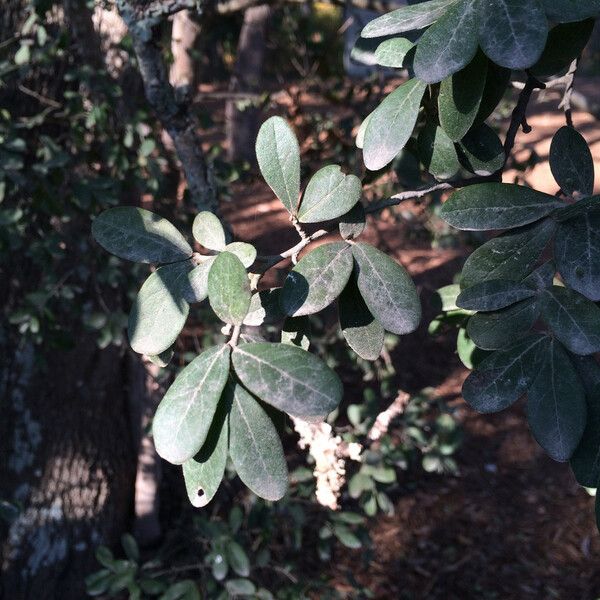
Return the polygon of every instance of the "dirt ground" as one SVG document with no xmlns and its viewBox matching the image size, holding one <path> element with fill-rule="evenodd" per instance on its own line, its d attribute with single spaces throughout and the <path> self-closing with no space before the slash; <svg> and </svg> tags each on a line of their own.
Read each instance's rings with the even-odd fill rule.
<svg viewBox="0 0 600 600">
<path fill-rule="evenodd" d="M 460 473 L 456 476 L 406 475 L 393 517 L 379 517 L 372 522 L 373 558 L 366 567 L 359 552 L 341 551 L 331 568 L 331 576 L 342 595 L 351 594 L 343 573 L 350 572 L 379 599 L 529 599 L 594 600 L 600 597 L 600 540 L 593 519 L 593 498 L 577 485 L 567 465 L 555 463 L 545 455 L 528 432 L 522 403 L 496 415 L 480 415 L 470 410 L 459 395 L 466 372 L 455 355 L 451 341 L 433 338 L 426 333 L 427 321 L 433 316 L 430 299 L 435 289 L 450 282 L 465 258 L 465 249 L 432 249 L 429 240 L 411 236 L 412 226 L 404 219 L 396 220 L 388 216 L 370 224 L 366 239 L 393 254 L 413 274 L 425 306 L 425 323 L 417 332 L 403 339 L 396 356 L 400 387 L 411 392 L 433 384 L 438 395 L 456 406 L 465 431 L 465 441 L 457 456 Z M 261 181 L 234 187 L 234 201 L 224 208 L 238 238 L 254 242 L 261 252 L 281 251 L 297 242 L 297 236 L 287 219 L 287 213 Z M 556 108 L 556 98 L 549 97 L 532 108 L 528 120 L 534 131 L 527 135 L 520 133 L 516 145 L 516 159 L 525 160 L 535 153 L 540 162 L 524 176 L 528 184 L 553 194 L 557 191 L 547 161 L 551 136 L 563 123 L 564 117 Z M 600 125 L 589 114 L 575 113 L 574 122 L 591 146 L 596 165 L 596 187 L 600 192 Z M 294 108 L 296 116 L 320 104 L 313 96 L 299 94 L 300 106 Z M 418 219 L 423 216 L 423 207 L 416 205 L 402 207 Z M 581 82 L 587 93 L 597 93 L 598 81 Z M 278 107 L 280 115 L 291 109 L 285 103 Z M 517 173 L 506 173 L 504 181 L 512 181 Z"/>
</svg>

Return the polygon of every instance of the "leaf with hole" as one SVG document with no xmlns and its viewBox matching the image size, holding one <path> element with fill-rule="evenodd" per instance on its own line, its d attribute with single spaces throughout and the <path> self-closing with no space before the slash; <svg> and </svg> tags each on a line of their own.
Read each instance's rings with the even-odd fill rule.
<svg viewBox="0 0 600 600">
<path fill-rule="evenodd" d="M 303 223 L 316 223 L 337 218 L 347 213 L 360 200 L 362 189 L 360 179 L 354 175 L 345 175 L 337 165 L 329 165 L 316 172 L 309 182 L 303 195 L 298 213 L 298 220 Z"/>
<path fill-rule="evenodd" d="M 270 117 L 260 128 L 256 142 L 256 154 L 259 167 L 266 182 L 291 214 L 295 214 L 297 207 L 300 190 L 300 152 L 297 139 L 293 131 L 286 121 L 280 117 Z"/>
<path fill-rule="evenodd" d="M 238 257 L 228 252 L 222 252 L 215 259 L 209 273 L 208 280 L 208 295 L 210 304 L 215 313 L 222 321 L 236 325 L 241 325 L 249 310 L 251 298 L 250 283 L 245 269 Z"/>
<path fill-rule="evenodd" d="M 318 420 L 323 418 L 337 407 L 342 397 L 342 386 L 336 374 L 316 356 L 293 345 L 263 342 L 239 345 L 234 351 L 232 358 L 234 368 L 242 384 L 263 401 L 288 414 L 311 420 Z"/>
<path fill-rule="evenodd" d="M 531 384 L 537 373 L 538 354 L 540 348 L 546 337 L 538 334 L 530 334 L 507 348 L 496 351 L 482 361 L 478 368 L 469 375 L 463 385 L 462 391 L 464 399 L 476 410 L 483 413 L 492 413 L 506 409 L 522 396 Z"/>
<path fill-rule="evenodd" d="M 587 411 L 584 388 L 567 354 L 559 342 L 552 338 L 546 338 L 540 349 L 536 376 L 528 392 L 527 409 L 527 416 L 530 428 L 536 440 L 554 460 L 563 462 L 569 459 L 579 444 L 585 428 Z"/>
<path fill-rule="evenodd" d="M 230 430 L 229 453 L 239 477 L 248 488 L 261 498 L 273 501 L 278 500 L 284 496 L 288 487 L 288 472 L 282 445 L 276 429 L 268 415 L 256 399 L 251 396 L 241 385 L 237 384 L 234 389 L 231 409 L 229 415 L 229 426 Z"/>
<path fill-rule="evenodd" d="M 139 208 L 122 206 L 109 209 L 100 214 L 92 223 L 92 233 L 97 242 L 109 252 L 121 258 L 136 262 L 161 264 L 178 261 L 188 258 L 192 255 L 192 249 L 178 230 L 167 220 L 152 212 Z"/>
<path fill-rule="evenodd" d="M 488 280 L 474 285 L 463 290 L 458 297 L 456 302 L 458 307 L 469 310 L 484 311 L 497 311 L 527 298 L 534 296 L 536 292 L 524 284 L 508 280 Z"/>
<path fill-rule="evenodd" d="M 322 310 L 332 303 L 339 295 L 345 286 L 352 271 L 353 261 L 350 246 L 344 241 L 321 245 L 303 257 L 288 275 L 283 286 L 280 299 L 282 308 L 287 315 L 294 316 L 313 314 Z"/>
<path fill-rule="evenodd" d="M 196 215 L 192 227 L 192 233 L 197 242 L 208 249 L 216 251 L 222 251 L 226 245 L 226 236 L 225 231 L 219 218 L 213 213 L 209 211 L 202 211 Z"/>
<path fill-rule="evenodd" d="M 230 346 L 224 345 L 208 349 L 186 366 L 177 377 L 163 398 L 155 414 L 152 429 L 156 450 L 161 457 L 174 464 L 181 464 L 195 456 L 201 449 L 205 442 L 228 376 L 230 363 Z"/>
<path fill-rule="evenodd" d="M 352 252 L 357 265 L 358 275 L 357 279 L 358 287 L 365 302 L 370 311 L 381 323 L 386 330 L 400 335 L 409 333 L 417 329 L 421 316 L 421 306 L 415 285 L 405 269 L 384 253 L 367 244 L 358 242 L 352 245 Z"/>
<path fill-rule="evenodd" d="M 388 165 L 406 144 L 412 135 L 418 117 L 421 101 L 426 89 L 426 84 L 418 79 L 411 79 L 399 87 L 385 98 L 376 110 L 370 116 L 364 136 L 363 145 L 363 155 L 365 166 L 370 170 L 378 170 Z"/>
<path fill-rule="evenodd" d="M 413 65 L 415 76 L 429 84 L 437 83 L 462 69 L 471 62 L 478 49 L 478 20 L 477 7 L 479 0 L 458 0 L 433 24 L 424 32 L 418 42 Z"/>
<path fill-rule="evenodd" d="M 548 215 L 554 210 L 564 207 L 564 203 L 557 201 L 555 197 L 526 187 L 514 184 L 490 183 L 469 185 L 457 191 L 443 204 L 440 215 L 444 220 L 457 229 L 478 231 L 514 228 L 534 222 Z"/>
<path fill-rule="evenodd" d="M 584 195 L 591 195 L 594 187 L 594 162 L 589 148 L 583 136 L 572 127 L 564 126 L 554 135 L 551 145 L 549 160 L 553 176 L 564 192 L 569 195 L 579 194 Z"/>
</svg>

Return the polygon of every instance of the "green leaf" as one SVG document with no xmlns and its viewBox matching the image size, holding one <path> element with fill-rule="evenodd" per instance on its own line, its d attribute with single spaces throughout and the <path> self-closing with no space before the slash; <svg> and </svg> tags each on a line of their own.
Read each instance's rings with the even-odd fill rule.
<svg viewBox="0 0 600 600">
<path fill-rule="evenodd" d="M 471 254 L 463 267 L 461 279 L 461 286 L 466 288 L 482 281 L 497 279 L 521 280 L 530 273 L 539 259 L 556 229 L 556 224 L 551 218 L 535 224 L 502 234 L 488 241 Z"/>
<path fill-rule="evenodd" d="M 548 29 L 548 23 L 543 9 L 539 0 L 480 0 L 479 17 L 479 42 L 486 55 L 498 65 L 512 69 L 522 69 L 532 66 L 540 57 L 545 46 Z"/>
<path fill-rule="evenodd" d="M 211 267 L 216 257 L 211 257 L 196 266 L 190 271 L 188 273 L 188 280 L 187 284 L 184 284 L 183 293 L 184 299 L 190 303 L 201 302 L 207 298 L 208 294 L 208 278 Z"/>
<path fill-rule="evenodd" d="M 196 507 L 206 506 L 214 497 L 224 476 L 228 453 L 229 435 L 229 425 L 227 417 L 232 399 L 232 389 L 226 387 L 211 424 L 205 441 L 200 451 L 193 457 L 183 463 L 183 473 L 187 494 L 192 505 Z"/>
<path fill-rule="evenodd" d="M 352 253 L 349 245 L 345 241 L 321 245 L 303 257 L 288 275 L 284 283 L 281 294 L 281 306 L 286 314 L 292 316 L 299 316 L 313 314 L 322 310 L 334 301 L 339 295 L 345 286 L 352 271 Z"/>
<path fill-rule="evenodd" d="M 354 175 L 345 175 L 337 165 L 329 165 L 319 170 L 310 180 L 302 198 L 298 214 L 299 221 L 305 223 L 316 223 L 337 218 L 347 213 L 360 200 L 362 189 L 360 180 Z"/>
<path fill-rule="evenodd" d="M 458 141 L 462 139 L 473 125 L 481 104 L 486 79 L 488 60 L 480 51 L 471 62 L 463 69 L 442 81 L 438 98 L 438 111 L 440 124 L 451 140 Z"/>
<path fill-rule="evenodd" d="M 172 347 L 157 355 L 147 355 L 148 360 L 161 368 L 165 368 L 169 364 L 173 357 L 174 351 L 173 347 Z"/>
<path fill-rule="evenodd" d="M 151 263 L 164 263 L 173 262 L 189 258 L 192 254 L 192 249 L 180 233 L 170 222 L 156 214 L 143 209 L 123 206 L 109 209 L 100 214 L 92 223 L 92 233 L 97 242 L 108 251 L 122 258 L 136 262 Z"/>
<path fill-rule="evenodd" d="M 504 96 L 510 82 L 512 70 L 501 67 L 488 60 L 488 66 L 483 94 L 478 113 L 474 122 L 484 122 L 494 111 Z"/>
<path fill-rule="evenodd" d="M 579 484 L 586 487 L 595 488 L 599 487 L 600 477 L 600 365 L 591 357 L 573 357 L 574 366 L 585 390 L 587 407 L 587 413 L 586 426 L 581 440 L 570 460 L 570 465 Z"/>
<path fill-rule="evenodd" d="M 477 125 L 466 134 L 459 144 L 459 159 L 465 168 L 477 175 L 482 176 L 487 176 L 497 172 L 504 166 L 505 160 L 505 151 L 502 142 L 494 130 L 484 122 L 482 124 Z"/>
<path fill-rule="evenodd" d="M 430 84 L 436 83 L 457 72 L 471 62 L 478 49 L 478 36 L 477 25 L 478 21 L 477 8 L 478 0 L 460 0 L 448 8 L 444 15 L 425 31 L 418 42 L 413 65 L 416 77 Z"/>
<path fill-rule="evenodd" d="M 573 127 L 563 126 L 555 135 L 551 144 L 549 161 L 553 176 L 564 192 L 569 195 L 581 194 L 586 195 L 592 195 L 594 186 L 594 162 L 586 141 Z"/>
<path fill-rule="evenodd" d="M 207 211 L 202 211 L 196 215 L 192 227 L 192 233 L 197 242 L 208 249 L 216 251 L 221 251 L 225 248 L 226 242 L 226 238 L 225 231 L 219 218 L 214 213 Z"/>
<path fill-rule="evenodd" d="M 130 533 L 126 533 L 121 536 L 121 544 L 123 548 L 128 559 L 135 562 L 138 562 L 140 558 L 139 549 L 136 540 Z"/>
<path fill-rule="evenodd" d="M 366 226 L 366 217 L 364 207 L 359 201 L 351 210 L 340 218 L 339 223 L 339 231 L 343 239 L 354 239 L 363 233 Z"/>
<path fill-rule="evenodd" d="M 600 351 L 600 309 L 592 302 L 583 296 L 567 288 L 557 286 L 553 286 L 540 294 L 540 304 L 542 317 L 552 330 L 555 335 L 571 352 L 581 355 L 587 355 Z"/>
<path fill-rule="evenodd" d="M 189 307 L 188 303 L 184 300 L 182 291 L 186 284 L 191 265 L 186 262 L 161 267 L 149 276 L 142 286 L 136 297 L 129 316 L 128 333 L 131 346 L 136 353 L 151 355 L 158 355 L 170 348 L 176 340 L 184 325 L 188 315 Z"/>
<path fill-rule="evenodd" d="M 271 324 L 284 319 L 285 315 L 280 306 L 280 300 L 281 288 L 271 288 L 259 292 L 252 295 L 250 306 L 248 313 L 244 319 L 243 324 L 250 326 L 259 326 L 265 324 Z"/>
<path fill-rule="evenodd" d="M 458 332 L 456 346 L 457 344 L 457 353 L 461 361 L 466 368 L 471 370 L 481 363 L 487 353 L 485 353 L 475 345 L 474 341 L 469 336 L 465 328 L 464 327 L 460 327 Z"/>
<path fill-rule="evenodd" d="M 362 544 L 358 537 L 345 525 L 337 523 L 333 525 L 333 532 L 336 538 L 341 542 L 344 547 L 351 549 L 357 549 L 362 547 Z"/>
<path fill-rule="evenodd" d="M 418 79 L 411 79 L 397 88 L 394 92 L 388 95 L 370 117 L 364 137 L 363 150 L 364 165 L 370 170 L 378 170 L 389 164 L 405 145 L 411 136 L 417 119 L 422 98 L 425 92 L 426 84 Z"/>
<path fill-rule="evenodd" d="M 457 284 L 451 284 L 438 289 L 436 293 L 439 298 L 440 305 L 439 310 L 445 312 L 457 310 L 456 300 L 460 292 L 460 286 Z"/>
<path fill-rule="evenodd" d="M 337 407 L 342 397 L 342 386 L 336 374 L 316 356 L 292 345 L 262 342 L 239 345 L 234 351 L 232 358 L 234 368 L 242 383 L 254 394 L 262 400 L 287 413 L 304 419 L 317 420 L 323 418 Z"/>
<path fill-rule="evenodd" d="M 230 540 L 227 544 L 226 550 L 229 563 L 235 573 L 242 577 L 247 577 L 250 573 L 250 562 L 248 557 L 242 546 L 233 540 Z"/>
<path fill-rule="evenodd" d="M 600 0 L 543 0 L 544 7 L 547 15 L 550 20 L 561 23 L 566 22 L 579 21 L 591 17 L 596 17 L 600 16 Z"/>
<path fill-rule="evenodd" d="M 229 369 L 230 346 L 224 345 L 208 349 L 186 366 L 177 377 L 163 398 L 154 417 L 152 429 L 156 450 L 161 457 L 174 464 L 181 464 L 195 456 L 200 450 L 205 442 L 222 393 L 226 383 Z"/>
<path fill-rule="evenodd" d="M 191 580 L 181 580 L 169 586 L 165 593 L 160 596 L 159 600 L 201 600 L 200 593 L 195 583 Z"/>
<path fill-rule="evenodd" d="M 260 405 L 241 385 L 235 385 L 233 400 L 229 416 L 230 433 L 229 452 L 235 468 L 242 482 L 259 497 L 268 500 L 278 500 L 284 496 L 288 487 L 288 472 L 282 445 L 278 434 L 272 422 Z"/>
<path fill-rule="evenodd" d="M 565 461 L 569 459 L 581 440 L 586 422 L 586 411 L 585 391 L 575 370 L 567 354 L 558 341 L 552 338 L 546 338 L 540 350 L 536 376 L 528 392 L 527 415 L 530 428 L 536 440 L 555 461 Z"/>
<path fill-rule="evenodd" d="M 474 285 L 463 290 L 457 298 L 457 306 L 463 309 L 481 311 L 494 311 L 502 309 L 524 299 L 534 296 L 537 293 L 529 287 L 521 283 L 507 280 L 489 280 Z"/>
<path fill-rule="evenodd" d="M 242 579 L 238 578 L 228 580 L 225 584 L 226 589 L 230 597 L 247 596 L 253 596 L 256 592 L 256 588 L 253 582 L 248 579 Z"/>
<path fill-rule="evenodd" d="M 544 51 L 536 64 L 531 67 L 530 72 L 537 77 L 542 77 L 560 73 L 568 69 L 571 63 L 582 53 L 590 38 L 594 25 L 594 19 L 589 19 L 584 21 L 558 25 L 550 30 Z"/>
<path fill-rule="evenodd" d="M 528 277 L 523 280 L 523 283 L 536 290 L 542 290 L 550 287 L 553 283 L 554 276 L 556 272 L 556 268 L 553 262 L 550 261 L 543 264 L 531 273 Z"/>
<path fill-rule="evenodd" d="M 291 214 L 296 213 L 300 190 L 300 152 L 297 139 L 293 131 L 286 121 L 280 117 L 270 117 L 260 128 L 256 142 L 256 154 L 260 170 L 266 182 Z"/>
<path fill-rule="evenodd" d="M 375 60 L 378 65 L 393 68 L 402 68 L 406 55 L 414 46 L 413 42 L 405 38 L 393 38 L 384 41 L 375 49 Z"/>
<path fill-rule="evenodd" d="M 228 252 L 222 252 L 215 259 L 209 273 L 208 280 L 208 293 L 210 305 L 216 314 L 222 321 L 236 325 L 241 325 L 249 310 L 251 298 L 250 283 L 245 268 L 238 257 Z"/>
<path fill-rule="evenodd" d="M 571 219 L 587 214 L 592 214 L 600 211 L 600 195 L 595 195 L 597 196 L 585 197 L 571 204 L 567 204 L 560 210 L 556 213 L 555 218 L 560 224 Z"/>
<path fill-rule="evenodd" d="M 289 344 L 297 346 L 305 350 L 308 350 L 310 345 L 310 337 L 311 326 L 308 317 L 304 316 L 302 317 L 290 317 L 286 318 L 283 324 L 281 335 L 281 342 L 284 344 Z"/>
<path fill-rule="evenodd" d="M 363 359 L 372 361 L 377 359 L 380 355 L 384 344 L 384 329 L 380 322 L 370 312 L 361 295 L 354 277 L 351 277 L 339 298 L 338 305 L 340 328 L 349 346 Z"/>
<path fill-rule="evenodd" d="M 534 298 L 530 298 L 498 311 L 487 313 L 478 313 L 470 318 L 467 325 L 467 334 L 479 348 L 486 350 L 496 350 L 507 346 L 527 334 L 539 316 L 539 306 Z"/>
<path fill-rule="evenodd" d="M 357 148 L 363 149 L 364 143 L 364 139 L 367 127 L 370 120 L 374 112 L 371 112 L 365 117 L 360 126 L 357 133 L 355 143 Z"/>
<path fill-rule="evenodd" d="M 478 231 L 513 228 L 537 221 L 557 209 L 563 207 L 564 203 L 557 201 L 553 196 L 522 186 L 514 184 L 490 183 L 482 183 L 468 186 L 456 191 L 442 207 L 440 215 L 444 220 L 457 229 Z"/>
<path fill-rule="evenodd" d="M 435 125 L 435 123 L 430 122 L 421 130 L 418 139 L 419 156 L 424 166 L 432 176 L 439 180 L 445 180 L 450 179 L 458 173 L 460 166 L 457 153 L 454 144 L 441 127 Z"/>
<path fill-rule="evenodd" d="M 85 577 L 86 593 L 91 596 L 98 596 L 104 594 L 108 589 L 114 577 L 113 573 L 107 569 L 102 569 Z"/>
<path fill-rule="evenodd" d="M 468 376 L 463 385 L 462 391 L 464 399 L 476 410 L 483 413 L 498 412 L 510 406 L 527 390 L 537 373 L 538 355 L 539 350 L 546 337 L 538 334 L 531 334 L 513 344 L 508 348 L 496 351 L 481 362 L 477 369 Z"/>
<path fill-rule="evenodd" d="M 229 244 L 225 247 L 225 251 L 230 253 L 238 257 L 245 268 L 248 268 L 255 262 L 257 254 L 256 248 L 251 244 L 243 242 L 234 242 Z"/>
<path fill-rule="evenodd" d="M 369 22 L 362 30 L 361 37 L 368 38 L 380 37 L 425 28 L 441 17 L 456 0 L 429 0 L 429 1 L 403 7 L 381 16 Z"/>
<path fill-rule="evenodd" d="M 365 243 L 355 243 L 352 247 L 352 252 L 357 264 L 358 272 L 357 283 L 365 303 L 371 312 L 381 323 L 385 330 L 401 335 L 412 332 L 417 328 L 421 317 L 421 306 L 415 286 L 405 269 L 384 253 Z"/>
<path fill-rule="evenodd" d="M 554 240 L 554 251 L 557 267 L 565 283 L 573 289 L 594 301 L 600 301 L 600 212 L 588 213 L 560 224 Z"/>
</svg>

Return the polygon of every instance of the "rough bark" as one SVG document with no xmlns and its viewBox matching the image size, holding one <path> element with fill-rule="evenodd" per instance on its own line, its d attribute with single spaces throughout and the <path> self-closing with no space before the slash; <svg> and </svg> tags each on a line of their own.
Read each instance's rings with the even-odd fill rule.
<svg viewBox="0 0 600 600">
<path fill-rule="evenodd" d="M 254 93 L 260 91 L 266 46 L 266 35 L 271 9 L 267 4 L 246 9 L 244 19 L 239 38 L 235 66 L 229 89 L 233 92 L 241 92 Z M 260 122 L 260 108 L 250 100 L 244 102 L 237 100 L 228 100 L 226 107 L 226 131 L 228 146 L 227 150 L 229 160 L 236 161 L 244 160 L 253 163 L 255 159 L 254 145 Z"/>
<path fill-rule="evenodd" d="M 195 46 L 197 38 L 200 32 L 200 25 L 192 17 L 190 11 L 186 10 L 176 14 L 173 18 L 171 41 L 171 48 L 173 59 L 170 71 L 170 80 L 175 92 L 175 97 L 178 103 L 190 100 L 196 87 L 197 74 L 196 69 L 196 63 L 191 54 Z"/>
</svg>

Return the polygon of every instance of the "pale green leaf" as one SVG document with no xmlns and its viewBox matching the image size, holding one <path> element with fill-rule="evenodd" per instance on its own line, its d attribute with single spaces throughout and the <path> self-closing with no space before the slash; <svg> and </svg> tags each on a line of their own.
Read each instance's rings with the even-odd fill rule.
<svg viewBox="0 0 600 600">
<path fill-rule="evenodd" d="M 245 269 L 238 257 L 228 252 L 222 252 L 215 259 L 209 273 L 208 280 L 208 293 L 210 305 L 216 314 L 222 321 L 236 325 L 241 325 L 249 310 L 251 298 L 250 283 Z"/>
<path fill-rule="evenodd" d="M 214 213 L 207 211 L 202 211 L 196 215 L 192 227 L 192 233 L 197 242 L 206 248 L 211 250 L 220 251 L 224 249 L 226 244 L 226 238 L 225 231 L 219 218 Z"/>
<path fill-rule="evenodd" d="M 259 326 L 265 324 L 271 324 L 281 320 L 285 317 L 285 313 L 281 310 L 280 301 L 281 288 L 272 288 L 253 294 L 252 296 L 248 313 L 244 319 L 243 324 L 250 326 Z"/>
<path fill-rule="evenodd" d="M 446 180 L 450 179 L 456 175 L 460 169 L 458 157 L 454 144 L 442 128 L 430 122 L 421 131 L 418 138 L 418 142 L 419 156 L 424 166 L 432 176 L 439 180 Z"/>
<path fill-rule="evenodd" d="M 208 295 L 208 278 L 211 267 L 216 257 L 210 257 L 194 267 L 188 274 L 188 282 L 184 285 L 183 296 L 189 303 L 200 302 L 206 299 Z"/>
<path fill-rule="evenodd" d="M 413 42 L 405 38 L 394 38 L 383 41 L 381 44 L 379 44 L 375 51 L 375 60 L 378 65 L 393 68 L 402 68 L 406 55 L 415 45 Z"/>
<path fill-rule="evenodd" d="M 243 242 L 233 242 L 225 246 L 225 251 L 233 254 L 238 257 L 245 268 L 248 268 L 255 262 L 257 254 L 256 248 L 251 244 Z"/>
<path fill-rule="evenodd" d="M 347 213 L 340 218 L 339 223 L 339 231 L 343 239 L 354 239 L 363 233 L 366 226 L 366 217 L 363 205 L 359 202 Z"/>
</svg>

